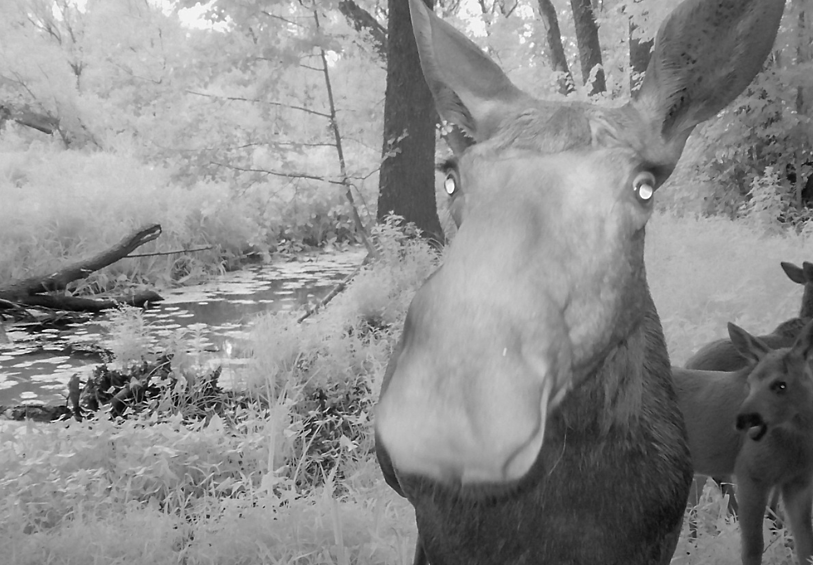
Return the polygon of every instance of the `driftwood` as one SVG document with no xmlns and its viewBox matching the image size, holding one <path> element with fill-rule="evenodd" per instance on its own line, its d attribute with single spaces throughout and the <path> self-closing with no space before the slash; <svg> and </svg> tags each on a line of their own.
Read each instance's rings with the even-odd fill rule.
<svg viewBox="0 0 813 565">
<path fill-rule="evenodd" d="M 0 287 L 0 298 L 12 301 L 19 298 L 52 291 L 63 290 L 70 282 L 87 277 L 91 273 L 118 261 L 140 246 L 155 239 L 160 235 L 162 230 L 160 224 L 154 224 L 141 229 L 124 238 L 116 245 L 88 259 L 75 263 L 48 275 L 33 277 L 16 282 L 6 287 Z"/>
<path fill-rule="evenodd" d="M 10 119 L 20 124 L 37 130 L 50 136 L 59 129 L 59 120 L 46 114 L 35 112 L 26 105 L 18 107 L 6 103 L 0 105 L 0 129 L 6 120 Z"/>
<path fill-rule="evenodd" d="M 163 299 L 155 292 L 147 291 L 130 296 L 108 298 L 99 300 L 69 296 L 47 295 L 42 293 L 64 290 L 69 283 L 82 278 L 127 256 L 135 249 L 157 238 L 163 230 L 159 224 L 153 224 L 142 228 L 124 238 L 117 244 L 88 259 L 76 262 L 50 274 L 28 278 L 0 288 L 0 305 L 31 306 L 71 311 L 97 312 L 123 304 L 142 306 L 148 302 L 155 302 Z"/>
<path fill-rule="evenodd" d="M 17 299 L 17 304 L 27 306 L 33 306 L 59 310 L 82 312 L 99 312 L 106 309 L 114 308 L 122 304 L 138 307 L 142 307 L 146 304 L 163 300 L 161 296 L 153 291 L 144 291 L 133 295 L 101 299 L 93 299 L 80 297 L 48 295 L 43 294 L 21 297 Z"/>
</svg>

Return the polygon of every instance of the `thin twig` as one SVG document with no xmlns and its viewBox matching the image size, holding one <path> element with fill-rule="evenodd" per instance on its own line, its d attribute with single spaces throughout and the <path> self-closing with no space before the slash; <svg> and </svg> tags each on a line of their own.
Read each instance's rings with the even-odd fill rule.
<svg viewBox="0 0 813 565">
<path fill-rule="evenodd" d="M 137 254 L 130 254 L 122 258 L 150 257 L 153 256 L 162 256 L 176 254 L 189 253 L 196 252 L 213 249 L 212 245 L 207 246 L 199 248 L 178 250 L 162 252 L 147 253 Z"/>
<path fill-rule="evenodd" d="M 189 90 L 185 90 L 186 93 L 198 96 L 222 100 L 248 102 L 264 104 L 296 110 L 315 115 L 326 118 L 330 118 L 330 115 L 325 113 L 300 106 L 271 101 L 256 99 L 241 97 L 223 96 L 210 94 Z"/>
<path fill-rule="evenodd" d="M 210 161 L 211 164 L 230 169 L 246 172 L 253 172 L 288 178 L 294 179 L 299 178 L 320 181 L 338 185 L 345 186 L 344 182 L 335 180 L 321 176 L 304 173 L 287 173 L 279 171 L 240 167 L 215 161 Z"/>
<path fill-rule="evenodd" d="M 312 307 L 307 307 L 306 312 L 296 321 L 300 323 L 306 319 L 317 312 L 331 301 L 336 296 L 345 289 L 347 285 L 360 271 L 367 261 L 366 258 L 353 272 L 341 281 L 323 298 Z"/>
</svg>

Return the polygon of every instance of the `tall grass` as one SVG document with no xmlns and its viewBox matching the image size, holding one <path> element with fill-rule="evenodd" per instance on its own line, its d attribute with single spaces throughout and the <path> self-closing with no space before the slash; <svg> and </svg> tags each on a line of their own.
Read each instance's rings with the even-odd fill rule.
<svg viewBox="0 0 813 565">
<path fill-rule="evenodd" d="M 717 218 L 678 218 L 668 214 L 658 214 L 647 224 L 646 263 L 652 295 L 663 324 L 673 365 L 682 365 L 696 349 L 714 339 L 727 337 L 726 323 L 730 321 L 757 335 L 770 332 L 781 322 L 798 314 L 803 287 L 790 281 L 780 267 L 780 260 L 800 264 L 804 261 L 813 261 L 813 237 L 809 235 L 782 234 L 764 230 L 759 226 Z"/>
<path fill-rule="evenodd" d="M 330 307 L 303 325 L 284 315 L 266 315 L 256 326 L 241 384 L 257 399 L 227 421 L 216 416 L 192 425 L 177 417 L 112 422 L 104 421 L 46 425 L 6 423 L 0 429 L 0 561 L 11 565 L 51 563 L 317 564 L 410 564 L 415 535 L 413 510 L 384 483 L 370 450 L 372 443 L 369 414 L 410 297 L 435 264 L 435 255 L 421 244 L 384 230 L 385 261 L 364 271 Z M 681 364 L 696 347 L 725 333 L 725 321 L 732 320 L 759 334 L 797 311 L 802 288 L 786 280 L 778 261 L 802 262 L 813 250 L 808 239 L 798 236 L 763 235 L 746 224 L 716 220 L 681 218 L 658 214 L 648 230 L 647 261 L 652 292 L 662 318 L 673 362 Z M 724 516 L 725 503 L 710 489 L 700 509 L 701 532 L 696 542 L 682 535 L 674 563 L 739 563 L 739 528 Z M 766 533 L 766 564 L 787 563 L 791 555 L 784 532 Z M 352 410 L 319 413 L 342 398 Z"/>
<path fill-rule="evenodd" d="M 190 188 L 173 182 L 167 169 L 142 163 L 125 151 L 88 153 L 60 150 L 42 143 L 24 151 L 0 148 L 0 286 L 27 277 L 46 274 L 69 263 L 101 252 L 142 226 L 159 222 L 164 231 L 156 241 L 139 248 L 135 253 L 165 252 L 207 248 L 199 251 L 121 260 L 79 283 L 80 289 L 109 290 L 125 284 L 166 284 L 200 278 L 234 264 L 248 250 L 265 252 L 355 239 L 355 230 L 343 196 L 338 190 L 304 185 L 295 190 L 279 181 L 256 183 L 249 189 L 216 182 L 200 181 Z"/>
</svg>

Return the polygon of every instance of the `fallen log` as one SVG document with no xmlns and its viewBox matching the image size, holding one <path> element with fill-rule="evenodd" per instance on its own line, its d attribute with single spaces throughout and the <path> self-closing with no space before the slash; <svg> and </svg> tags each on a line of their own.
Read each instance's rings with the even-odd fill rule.
<svg viewBox="0 0 813 565">
<path fill-rule="evenodd" d="M 13 302 L 21 303 L 21 299 L 46 292 L 64 290 L 69 283 L 82 278 L 125 257 L 135 249 L 155 239 L 160 236 L 162 229 L 158 223 L 143 228 L 122 239 L 118 244 L 88 259 L 77 262 L 48 275 L 32 277 L 11 284 L 5 287 L 0 287 L 0 298 Z"/>
<path fill-rule="evenodd" d="M 80 297 L 37 294 L 37 295 L 19 297 L 16 303 L 19 305 L 40 307 L 58 310 L 80 312 L 96 312 L 117 307 L 121 305 L 128 305 L 136 307 L 142 307 L 149 303 L 155 303 L 164 299 L 154 291 L 144 291 L 133 295 L 99 299 L 95 299 Z"/>
</svg>

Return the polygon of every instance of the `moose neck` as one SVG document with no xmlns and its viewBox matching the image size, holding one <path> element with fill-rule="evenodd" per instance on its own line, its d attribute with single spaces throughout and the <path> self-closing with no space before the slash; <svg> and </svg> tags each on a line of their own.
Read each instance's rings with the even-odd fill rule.
<svg viewBox="0 0 813 565">
<path fill-rule="evenodd" d="M 574 399 L 563 404 L 561 412 L 562 422 L 565 427 L 578 433 L 580 429 L 587 433 L 607 434 L 613 429 L 623 429 L 633 436 L 639 428 L 637 423 L 641 415 L 642 403 L 648 389 L 653 389 L 648 396 L 660 399 L 666 404 L 669 395 L 675 395 L 670 386 L 670 363 L 661 324 L 648 288 L 643 288 L 644 314 L 625 339 L 613 347 L 603 362 L 573 395 Z"/>
</svg>

